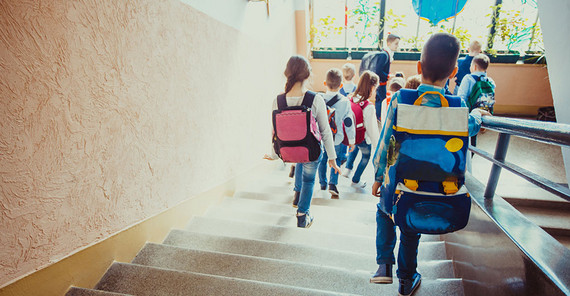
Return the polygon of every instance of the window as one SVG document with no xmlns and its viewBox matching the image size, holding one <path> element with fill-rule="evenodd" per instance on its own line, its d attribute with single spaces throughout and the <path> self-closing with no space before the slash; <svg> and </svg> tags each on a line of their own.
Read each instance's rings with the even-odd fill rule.
<svg viewBox="0 0 570 296">
<path fill-rule="evenodd" d="M 488 44 L 494 12 L 496 0 L 468 0 L 462 11 L 454 18 L 442 21 L 433 27 L 427 20 L 420 19 L 415 12 L 411 1 L 383 0 L 385 4 L 384 15 L 383 38 L 389 33 L 395 33 L 401 36 L 400 46 L 401 50 L 420 49 L 429 36 L 436 32 L 445 32 L 452 33 L 460 39 L 463 49 L 467 48 L 470 41 L 475 39 L 480 40 L 485 49 L 491 46 L 496 50 L 516 50 L 522 52 L 529 50 L 543 51 L 542 37 L 538 20 L 538 12 L 536 0 L 503 0 L 499 8 L 499 17 L 495 28 L 496 32 L 492 44 Z M 382 27 L 381 14 L 381 0 L 312 0 L 313 13 L 312 36 L 312 48 L 331 49 L 371 49 L 377 47 L 379 33 Z"/>
</svg>

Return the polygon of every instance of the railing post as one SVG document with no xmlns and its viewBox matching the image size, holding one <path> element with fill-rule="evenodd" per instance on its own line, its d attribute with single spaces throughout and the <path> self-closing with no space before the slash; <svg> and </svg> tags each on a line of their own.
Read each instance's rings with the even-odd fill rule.
<svg viewBox="0 0 570 296">
<path fill-rule="evenodd" d="M 495 164 L 493 164 L 488 181 L 484 195 L 484 197 L 488 199 L 492 199 L 495 193 L 501 171 L 501 167 Z M 505 161 L 507 151 L 510 139 L 510 134 L 500 133 L 496 146 L 494 157 L 495 160 L 503 162 Z"/>
</svg>

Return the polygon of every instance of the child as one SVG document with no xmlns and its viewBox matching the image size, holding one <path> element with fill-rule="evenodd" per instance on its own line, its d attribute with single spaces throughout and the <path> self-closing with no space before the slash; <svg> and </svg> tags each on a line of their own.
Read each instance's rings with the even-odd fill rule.
<svg viewBox="0 0 570 296">
<path fill-rule="evenodd" d="M 376 260 L 379 267 L 375 274 L 370 281 L 374 283 L 392 283 L 392 265 L 395 264 L 394 251 L 396 240 L 396 231 L 394 222 L 391 218 L 394 201 L 394 194 L 380 194 L 381 185 L 392 182 L 391 177 L 385 175 L 388 165 L 393 166 L 402 165 L 397 161 L 401 146 L 396 145 L 390 145 L 394 130 L 394 119 L 401 95 L 401 91 L 393 95 L 381 136 L 373 162 L 375 167 L 375 182 L 372 188 L 372 194 L 381 198 L 377 208 L 377 233 L 376 240 L 377 256 Z M 444 87 L 448 79 L 454 76 L 457 70 L 456 62 L 460 46 L 458 39 L 452 35 L 445 33 L 435 33 L 425 44 L 423 48 L 421 58 L 417 65 L 422 83 L 417 90 L 417 95 L 424 95 L 420 105 L 439 109 L 443 104 Z M 397 275 L 399 279 L 399 295 L 411 295 L 417 288 L 421 281 L 421 275 L 416 271 L 417 263 L 417 255 L 420 233 L 412 233 L 400 229 L 400 239 Z M 481 116 L 489 113 L 479 110 L 474 110 L 469 116 L 467 125 L 469 135 L 476 134 L 480 128 Z M 465 107 L 464 102 L 455 96 L 453 102 L 460 101 L 460 106 Z M 433 122 L 441 121 L 441 118 L 433 118 Z M 424 184 L 421 179 L 417 183 Z"/>
<path fill-rule="evenodd" d="M 398 35 L 389 33 L 387 37 L 386 42 L 386 47 L 381 51 L 367 53 L 362 59 L 360 67 L 360 76 L 366 70 L 370 70 L 378 75 L 380 80 L 379 86 L 375 98 L 375 103 L 377 121 L 381 119 L 381 104 L 386 96 L 386 89 L 388 78 L 390 71 L 390 65 L 393 60 L 394 52 L 398 50 L 400 38 Z"/>
<path fill-rule="evenodd" d="M 310 227 L 313 221 L 313 217 L 309 214 L 309 209 L 312 197 L 315 178 L 319 162 L 321 155 L 317 161 L 296 164 L 295 179 L 299 178 L 300 182 L 300 188 L 296 188 L 295 195 L 298 205 L 297 216 L 297 227 L 306 228 Z M 285 89 L 286 102 L 288 106 L 300 106 L 307 91 L 306 84 L 311 74 L 311 69 L 307 59 L 298 55 L 294 55 L 289 60 L 284 73 L 287 78 Z M 322 136 L 322 143 L 328 156 L 329 165 L 338 172 L 339 169 L 336 163 L 336 153 L 334 147 L 333 135 L 329 126 L 326 106 L 323 97 L 316 93 L 311 107 L 313 116 L 315 117 L 320 132 Z M 273 150 L 272 156 L 265 154 L 264 159 L 277 159 L 277 153 Z M 277 98 L 273 102 L 273 111 L 278 109 Z"/>
<path fill-rule="evenodd" d="M 344 96 L 346 97 L 350 94 L 354 92 L 356 90 L 356 86 L 353 82 L 356 70 L 354 65 L 350 63 L 345 63 L 342 67 L 343 80 L 342 87 L 339 92 Z"/>
<path fill-rule="evenodd" d="M 490 62 L 489 57 L 483 54 L 479 54 L 472 59 L 470 70 L 471 74 L 464 77 L 461 85 L 457 93 L 467 104 L 470 109 L 477 108 L 482 108 L 492 113 L 494 102 L 494 96 L 495 84 L 492 78 L 488 77 L 486 72 Z M 478 94 L 473 94 L 475 85 L 480 81 L 488 81 L 489 91 L 480 94 L 487 96 L 483 98 Z M 477 96 L 473 98 L 472 94 Z"/>
<path fill-rule="evenodd" d="M 389 106 L 393 94 L 394 94 L 402 88 L 404 87 L 405 81 L 403 77 L 401 76 L 397 76 L 393 78 L 392 78 L 389 83 L 389 90 L 387 94 L 386 98 L 382 104 L 381 117 L 379 128 L 380 130 L 382 127 L 382 123 L 386 122 L 385 121 L 388 106 Z"/>
<path fill-rule="evenodd" d="M 342 87 L 339 92 L 346 97 L 351 94 L 356 90 L 356 86 L 353 82 L 356 70 L 354 65 L 350 63 L 345 63 L 342 68 L 343 76 L 343 82 Z M 341 164 L 344 164 L 347 160 L 347 153 L 348 147 L 341 143 L 341 147 L 337 154 L 337 158 L 339 159 Z"/>
<path fill-rule="evenodd" d="M 420 86 L 421 82 L 421 75 L 416 75 L 418 74 L 411 76 L 406 80 L 406 83 L 404 87 L 404 88 L 409 89 L 416 89 Z"/>
<path fill-rule="evenodd" d="M 458 70 L 456 76 L 456 85 L 454 89 L 454 93 L 453 94 L 457 95 L 460 86 L 464 77 L 465 76 L 471 73 L 470 69 L 471 63 L 474 57 L 482 52 L 481 48 L 481 44 L 478 40 L 474 40 L 469 44 L 468 51 L 468 56 L 458 59 Z"/>
<path fill-rule="evenodd" d="M 360 180 L 361 176 L 367 165 L 371 154 L 372 145 L 376 145 L 379 137 L 375 106 L 367 101 L 376 96 L 376 92 L 379 82 L 379 77 L 371 71 L 364 71 L 361 76 L 356 90 L 350 99 L 352 103 L 352 109 L 355 115 L 356 139 L 356 146 L 362 154 L 360 162 L 352 178 L 352 186 L 363 188 L 366 186 L 366 182 Z M 356 148 L 349 156 L 346 166 L 346 170 L 342 176 L 348 177 L 353 167 L 356 156 L 354 152 Z M 363 140 L 359 142 L 358 130 L 361 126 L 365 128 Z M 362 113 L 362 118 L 360 123 L 357 113 L 360 109 Z"/>
<path fill-rule="evenodd" d="M 333 108 L 335 113 L 334 119 L 336 128 L 336 133 L 333 132 L 334 136 L 334 147 L 337 154 L 337 158 L 336 162 L 339 167 L 341 163 L 338 156 L 343 145 L 342 142 L 344 138 L 344 131 L 346 133 L 350 148 L 353 149 L 355 140 L 355 130 L 353 116 L 350 103 L 348 99 L 339 93 L 343 76 L 339 69 L 333 68 L 328 71 L 326 75 L 326 79 L 325 83 L 328 90 L 323 96 L 327 105 Z M 328 156 L 325 150 L 323 154 L 322 159 L 318 168 L 321 189 L 325 191 L 327 184 L 327 169 L 326 164 L 328 160 Z M 331 170 L 330 175 L 330 180 L 328 184 L 329 190 L 333 198 L 338 198 L 339 194 L 337 187 L 338 181 L 338 172 Z"/>
</svg>

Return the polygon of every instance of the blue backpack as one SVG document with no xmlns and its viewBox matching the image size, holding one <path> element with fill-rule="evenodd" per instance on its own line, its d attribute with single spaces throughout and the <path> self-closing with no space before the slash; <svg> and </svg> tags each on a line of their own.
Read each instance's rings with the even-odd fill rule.
<svg viewBox="0 0 570 296">
<path fill-rule="evenodd" d="M 394 222 L 402 229 L 412 232 L 430 234 L 442 234 L 456 231 L 465 227 L 469 218 L 471 203 L 470 197 L 464 185 L 464 180 L 468 143 L 468 109 L 461 106 L 461 99 L 456 96 L 444 96 L 437 92 L 426 92 L 420 96 L 416 90 L 401 89 L 394 119 L 393 134 L 388 148 L 387 167 L 382 188 L 382 196 L 391 198 L 384 198 L 384 203 L 393 203 L 383 205 L 385 209 L 392 209 Z M 423 96 L 430 93 L 440 95 L 441 107 L 421 106 Z"/>
</svg>

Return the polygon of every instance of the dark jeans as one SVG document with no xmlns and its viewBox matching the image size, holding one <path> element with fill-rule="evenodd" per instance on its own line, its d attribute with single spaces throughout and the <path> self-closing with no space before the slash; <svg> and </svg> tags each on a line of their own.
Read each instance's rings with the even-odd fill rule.
<svg viewBox="0 0 570 296">
<path fill-rule="evenodd" d="M 365 140 L 361 143 L 356 145 L 354 150 L 350 153 L 346 164 L 346 168 L 352 170 L 353 168 L 355 159 L 359 150 L 362 154 L 361 160 L 352 178 L 352 182 L 356 183 L 360 182 L 360 179 L 369 161 L 371 153 L 371 145 L 367 144 Z"/>
<path fill-rule="evenodd" d="M 392 219 L 380 209 L 380 205 L 378 203 L 376 217 L 377 227 L 376 242 L 377 256 L 376 258 L 377 264 L 395 264 L 394 250 L 396 242 L 396 227 Z M 417 264 L 417 258 L 419 242 L 421 235 L 417 233 L 410 233 L 401 231 L 399 249 L 397 261 L 397 274 L 398 278 L 411 279 L 416 272 Z"/>
</svg>

